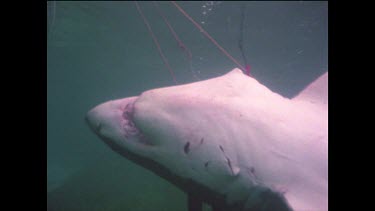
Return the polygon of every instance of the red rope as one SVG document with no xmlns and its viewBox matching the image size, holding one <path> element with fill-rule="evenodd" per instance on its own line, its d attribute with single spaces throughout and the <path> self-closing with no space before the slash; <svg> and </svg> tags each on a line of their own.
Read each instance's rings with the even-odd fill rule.
<svg viewBox="0 0 375 211">
<path fill-rule="evenodd" d="M 177 42 L 180 48 L 184 51 L 185 51 L 187 56 L 190 62 L 192 59 L 192 54 L 191 52 L 185 45 L 181 40 L 171 25 L 168 20 L 161 11 L 158 6 L 156 2 L 154 0 L 153 2 L 159 14 L 163 19 L 165 23 L 168 27 L 173 36 Z"/>
<path fill-rule="evenodd" d="M 142 11 L 137 1 L 135 1 L 135 3 L 136 7 L 142 18 L 148 30 L 152 37 L 154 42 L 157 47 L 159 54 L 161 57 L 169 72 L 173 79 L 175 83 L 176 84 L 177 84 L 177 80 L 176 79 L 173 71 L 169 64 L 168 60 L 167 60 L 162 51 L 158 41 L 152 30 L 152 29 Z"/>
<path fill-rule="evenodd" d="M 204 29 L 187 14 L 175 1 L 171 1 L 172 5 L 173 3 L 176 8 L 188 19 L 206 36 L 212 43 L 214 43 L 217 48 L 218 48 L 231 60 L 239 67 L 247 73 L 251 72 L 250 71 L 250 66 L 247 68 L 245 68 L 236 60 L 222 47 L 207 33 Z"/>
</svg>

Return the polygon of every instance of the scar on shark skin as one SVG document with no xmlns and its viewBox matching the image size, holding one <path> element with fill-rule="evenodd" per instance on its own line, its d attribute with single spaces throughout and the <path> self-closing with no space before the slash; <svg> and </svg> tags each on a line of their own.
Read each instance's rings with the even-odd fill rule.
<svg viewBox="0 0 375 211">
<path fill-rule="evenodd" d="M 226 155 L 222 146 L 220 144 L 219 146 L 220 148 L 223 153 L 225 158 L 226 158 L 227 162 L 228 165 L 231 170 L 233 176 L 234 175 L 235 175 L 234 171 L 232 167 L 231 161 Z"/>
<path fill-rule="evenodd" d="M 184 153 L 187 154 L 190 152 L 190 142 L 187 142 L 184 146 Z M 204 141 L 204 138 L 201 138 L 199 145 L 194 148 L 196 148 L 202 145 Z"/>
</svg>

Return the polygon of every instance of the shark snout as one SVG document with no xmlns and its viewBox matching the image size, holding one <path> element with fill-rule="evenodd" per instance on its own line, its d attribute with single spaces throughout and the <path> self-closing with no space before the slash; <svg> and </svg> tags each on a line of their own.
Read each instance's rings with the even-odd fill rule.
<svg viewBox="0 0 375 211">
<path fill-rule="evenodd" d="M 116 123 L 116 117 L 119 110 L 117 107 L 118 107 L 118 102 L 114 101 L 110 101 L 98 105 L 90 110 L 87 114 L 86 113 L 85 120 L 89 127 L 98 135 L 103 135 L 103 132 L 114 124 Z"/>
<path fill-rule="evenodd" d="M 133 131 L 135 127 L 132 121 L 131 121 L 133 113 L 133 104 L 137 97 L 131 97 L 127 98 L 109 101 L 101 104 L 95 107 L 88 112 L 85 117 L 85 120 L 88 125 L 94 132 L 100 136 L 110 133 L 111 134 L 121 131 L 125 131 L 126 134 L 131 134 L 137 131 Z"/>
<path fill-rule="evenodd" d="M 86 114 L 85 119 L 85 120 L 87 124 L 95 133 L 99 134 L 101 129 L 101 119 L 98 113 L 93 109 Z"/>
</svg>

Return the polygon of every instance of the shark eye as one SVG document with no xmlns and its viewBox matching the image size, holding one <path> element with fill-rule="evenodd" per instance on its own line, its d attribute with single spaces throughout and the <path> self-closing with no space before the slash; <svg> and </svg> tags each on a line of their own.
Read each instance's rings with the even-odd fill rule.
<svg viewBox="0 0 375 211">
<path fill-rule="evenodd" d="M 128 103 L 130 104 L 127 104 L 123 112 L 122 117 L 127 120 L 132 120 L 133 116 L 134 107 L 132 103 Z"/>
<path fill-rule="evenodd" d="M 129 111 L 125 110 L 122 115 L 123 118 L 127 120 L 130 119 L 131 115 L 131 113 Z"/>
</svg>

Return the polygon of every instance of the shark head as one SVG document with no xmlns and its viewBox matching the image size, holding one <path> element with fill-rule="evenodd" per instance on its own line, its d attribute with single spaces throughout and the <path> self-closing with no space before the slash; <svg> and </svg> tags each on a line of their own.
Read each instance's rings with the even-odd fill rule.
<svg viewBox="0 0 375 211">
<path fill-rule="evenodd" d="M 234 152 L 230 147 L 228 133 L 228 118 L 232 111 L 228 106 L 236 101 L 236 95 L 231 78 L 242 75 L 242 70 L 236 69 L 227 76 L 201 82 L 146 91 L 139 96 L 115 100 L 98 105 L 87 113 L 86 120 L 91 129 L 107 144 L 115 151 L 138 164 L 163 176 L 168 175 L 168 181 L 193 181 L 212 189 L 225 184 L 229 178 L 234 177 L 238 174 L 239 168 L 228 159 L 229 154 Z M 224 85 L 226 89 L 220 89 L 220 85 Z M 181 182 L 177 182 L 179 187 Z"/>
<path fill-rule="evenodd" d="M 290 178 L 300 178 L 307 174 L 305 170 L 297 171 L 279 170 L 283 167 L 292 169 L 297 166 L 293 161 L 304 153 L 303 145 L 292 142 L 300 139 L 304 132 L 315 138 L 313 131 L 318 129 L 320 122 L 314 118 L 314 111 L 321 109 L 312 105 L 307 105 L 311 113 L 305 111 L 294 112 L 298 103 L 291 103 L 291 100 L 274 93 L 254 79 L 243 74 L 241 70 L 235 69 L 225 75 L 204 81 L 189 84 L 149 90 L 138 96 L 115 100 L 98 105 L 87 113 L 86 120 L 91 129 L 107 144 L 115 151 L 130 160 L 152 171 L 188 193 L 192 193 L 212 205 L 242 210 L 249 208 L 260 210 L 257 206 L 266 203 L 279 205 L 278 210 L 290 210 L 289 203 L 277 188 L 281 186 L 294 186 Z M 294 134 L 289 126 L 301 127 L 299 116 L 301 112 L 307 119 L 311 118 L 311 125 L 304 125 Z M 311 162 L 315 169 L 317 161 L 313 155 L 301 161 Z M 284 119 L 289 111 L 292 120 Z M 304 203 L 296 199 L 297 203 Z M 321 137 L 320 133 L 315 136 Z"/>
</svg>

